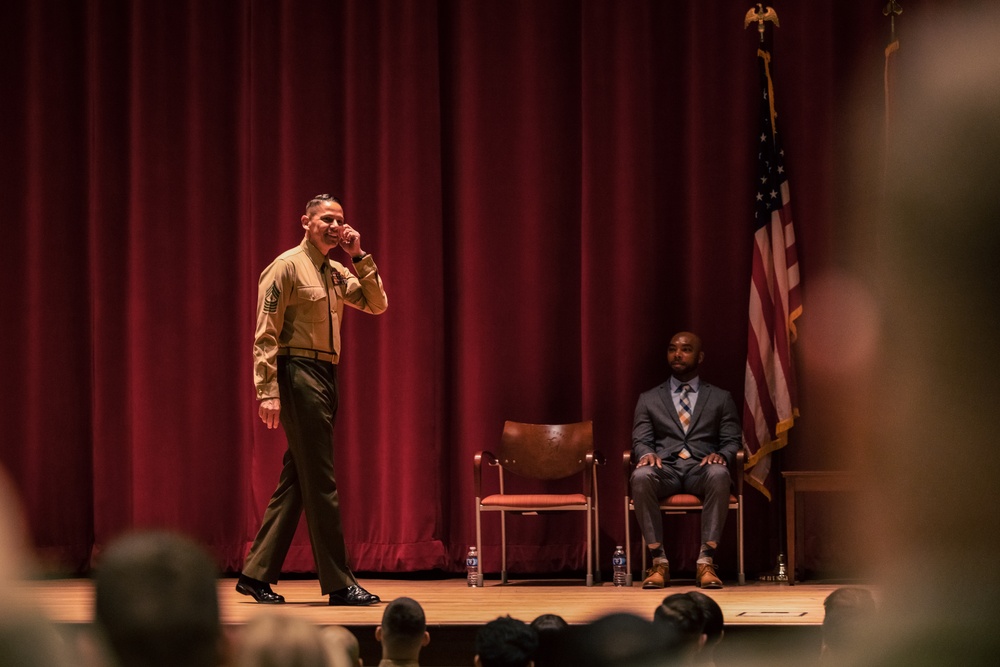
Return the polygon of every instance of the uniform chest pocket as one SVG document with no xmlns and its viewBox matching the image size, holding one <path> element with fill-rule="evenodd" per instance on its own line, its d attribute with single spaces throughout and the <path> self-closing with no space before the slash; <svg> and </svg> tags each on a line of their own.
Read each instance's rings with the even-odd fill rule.
<svg viewBox="0 0 1000 667">
<path fill-rule="evenodd" d="M 298 312 L 297 317 L 304 322 L 321 322 L 326 320 L 328 316 L 327 305 L 327 293 L 325 288 L 320 286 L 301 286 L 296 288 L 296 294 L 298 298 Z"/>
</svg>

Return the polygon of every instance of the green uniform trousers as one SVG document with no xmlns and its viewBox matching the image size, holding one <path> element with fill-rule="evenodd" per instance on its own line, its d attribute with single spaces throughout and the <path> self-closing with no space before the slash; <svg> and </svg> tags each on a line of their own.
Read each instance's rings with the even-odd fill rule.
<svg viewBox="0 0 1000 667">
<path fill-rule="evenodd" d="M 288 446 L 283 458 L 283 465 L 278 484 L 266 508 L 261 526 L 244 563 L 243 574 L 268 583 L 277 582 L 301 515 L 304 509 L 319 581 L 323 595 L 358 583 L 349 567 L 339 508 L 339 500 L 333 465 L 333 429 L 338 406 L 337 365 L 304 357 L 279 357 L 277 369 L 281 407 L 280 421 L 285 432 Z"/>
</svg>

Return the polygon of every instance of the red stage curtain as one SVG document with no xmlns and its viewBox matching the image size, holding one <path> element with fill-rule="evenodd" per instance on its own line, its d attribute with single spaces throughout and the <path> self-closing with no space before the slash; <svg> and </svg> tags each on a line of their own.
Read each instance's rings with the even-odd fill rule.
<svg viewBox="0 0 1000 667">
<path fill-rule="evenodd" d="M 742 29 L 748 2 L 397 0 L 267 2 L 251 1 L 9 0 L 0 20 L 0 169 L 6 368 L 0 388 L 4 432 L 0 456 L 24 496 L 34 540 L 51 567 L 80 572 L 117 533 L 135 526 L 168 526 L 206 542 L 226 570 L 238 569 L 275 483 L 285 440 L 256 419 L 250 353 L 258 273 L 275 255 L 300 241 L 302 205 L 315 193 L 335 192 L 381 269 L 391 306 L 384 316 L 347 315 L 336 454 L 348 545 L 358 571 L 455 570 L 474 534 L 471 455 L 496 443 L 505 419 L 540 422 L 594 420 L 598 445 L 610 461 L 601 474 L 603 562 L 622 536 L 620 453 L 628 447 L 636 396 L 666 378 L 665 343 L 676 329 L 695 329 L 706 342 L 705 378 L 741 396 L 745 351 L 756 120 L 756 31 Z M 848 124 L 842 103 L 854 85 L 880 87 L 885 23 L 877 2 L 842 16 L 836 3 L 783 3 L 773 66 L 805 280 L 834 261 L 843 212 L 837 207 L 850 175 L 840 139 Z M 517 572 L 583 569 L 582 530 L 572 520 L 513 520 L 510 569 Z M 747 551 L 751 570 L 773 565 L 775 538 L 761 500 L 753 497 Z M 285 569 L 312 571 L 308 539 L 301 529 Z M 697 549 L 696 524 L 687 526 L 674 554 L 690 567 Z M 498 560 L 499 527 L 486 521 L 486 569 Z"/>
</svg>

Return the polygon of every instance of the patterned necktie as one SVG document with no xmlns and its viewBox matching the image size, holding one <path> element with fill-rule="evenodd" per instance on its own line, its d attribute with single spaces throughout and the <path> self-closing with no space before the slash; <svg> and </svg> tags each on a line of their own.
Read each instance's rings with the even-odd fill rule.
<svg viewBox="0 0 1000 667">
<path fill-rule="evenodd" d="M 689 394 L 692 389 L 690 385 L 686 383 L 679 386 L 678 391 L 682 392 L 679 401 L 678 417 L 685 433 L 688 431 L 691 420 L 691 406 L 689 398 Z"/>
</svg>

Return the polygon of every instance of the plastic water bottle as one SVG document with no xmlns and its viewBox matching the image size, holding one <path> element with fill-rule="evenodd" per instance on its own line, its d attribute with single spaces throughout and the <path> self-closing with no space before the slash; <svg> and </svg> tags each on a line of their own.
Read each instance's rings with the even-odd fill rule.
<svg viewBox="0 0 1000 667">
<path fill-rule="evenodd" d="M 481 587 L 479 575 L 479 558 L 476 546 L 471 546 L 466 556 L 467 578 L 467 587 Z"/>
<path fill-rule="evenodd" d="M 613 568 L 613 584 L 617 587 L 624 587 L 626 584 L 626 558 L 623 546 L 619 545 L 615 547 L 612 560 Z"/>
</svg>

